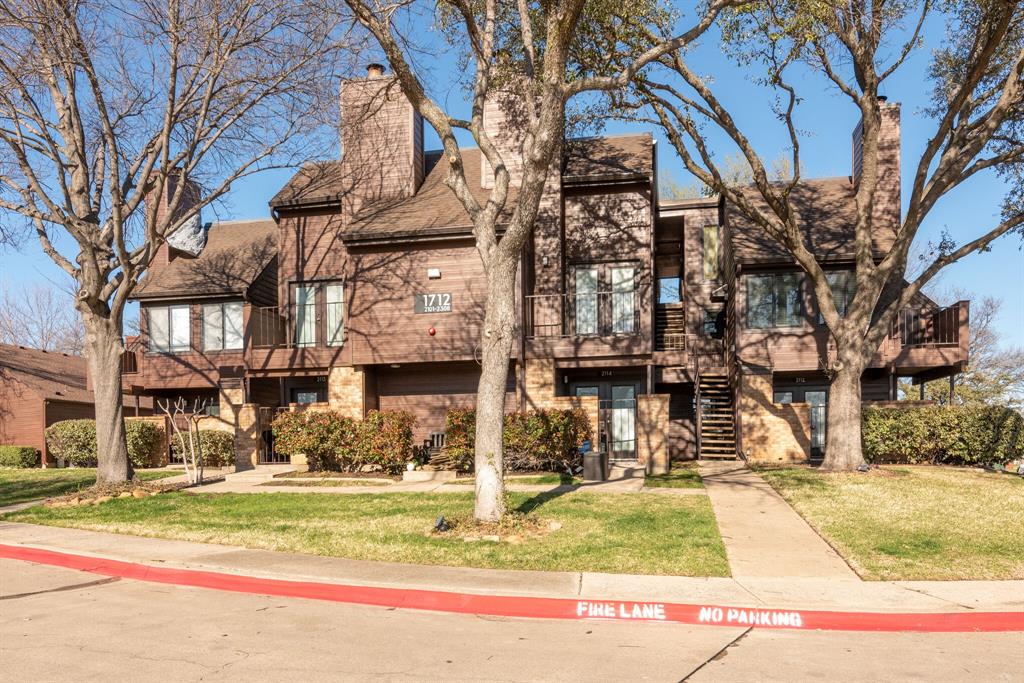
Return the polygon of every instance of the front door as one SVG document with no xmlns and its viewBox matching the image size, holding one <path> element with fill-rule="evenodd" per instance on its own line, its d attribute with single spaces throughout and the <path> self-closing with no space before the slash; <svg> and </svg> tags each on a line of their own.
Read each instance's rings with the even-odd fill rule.
<svg viewBox="0 0 1024 683">
<path fill-rule="evenodd" d="M 599 422 L 598 449 L 603 452 L 607 452 L 610 460 L 636 460 L 636 397 L 638 389 L 637 383 L 629 382 L 595 381 L 574 383 L 572 387 L 572 395 L 579 397 L 594 396 L 599 398 Z"/>
<path fill-rule="evenodd" d="M 827 391 L 805 391 L 805 400 L 810 408 L 811 448 L 813 453 L 820 453 L 824 450 L 826 434 Z"/>
</svg>

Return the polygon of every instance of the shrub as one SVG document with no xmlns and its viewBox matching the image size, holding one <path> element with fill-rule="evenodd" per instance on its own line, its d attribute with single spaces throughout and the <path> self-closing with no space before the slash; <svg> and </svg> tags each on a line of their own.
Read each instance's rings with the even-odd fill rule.
<svg viewBox="0 0 1024 683">
<path fill-rule="evenodd" d="M 133 467 L 138 468 L 152 467 L 154 452 L 164 439 L 164 429 L 153 422 L 138 420 L 125 420 L 128 455 Z"/>
<path fill-rule="evenodd" d="M 30 446 L 18 446 L 8 445 L 6 446 L 0 446 L 0 467 L 19 468 L 30 468 L 35 467 L 38 463 L 38 453 L 36 449 Z"/>
<path fill-rule="evenodd" d="M 213 467 L 221 467 L 234 463 L 234 437 L 232 433 L 219 430 L 198 430 L 199 440 L 204 466 Z M 172 449 L 176 458 L 183 458 L 188 451 L 188 432 L 179 433 L 172 441 Z"/>
<path fill-rule="evenodd" d="M 49 453 L 55 458 L 62 459 L 71 465 L 78 467 L 95 467 L 97 463 L 97 445 L 95 420 L 81 419 L 56 422 L 45 430 L 45 437 Z"/>
<path fill-rule="evenodd" d="M 359 467 L 356 443 L 358 432 L 358 422 L 333 411 L 305 410 L 278 414 L 272 424 L 272 428 L 276 453 L 288 456 L 305 455 L 310 470 L 317 471 L 321 470 L 352 471 Z"/>
<path fill-rule="evenodd" d="M 863 441 L 865 457 L 869 462 L 927 463 L 972 466 L 1004 463 L 1021 457 L 1024 452 L 1024 417 L 1009 408 L 997 406 L 930 406 L 915 408 L 865 408 L 863 416 Z"/>
<path fill-rule="evenodd" d="M 55 458 L 59 458 L 76 467 L 95 467 L 97 463 L 97 442 L 95 421 L 88 419 L 59 421 L 46 429 L 45 436 L 47 445 L 51 455 Z M 151 466 L 153 453 L 163 439 L 163 428 L 147 421 L 125 420 L 125 426 L 128 455 L 133 467 L 141 468 Z"/>
<path fill-rule="evenodd" d="M 503 431 L 504 455 L 504 466 L 507 471 L 565 471 L 579 466 L 581 461 L 579 448 L 584 441 L 591 438 L 591 425 L 585 413 L 577 409 L 566 410 L 549 409 L 511 413 L 505 416 Z M 465 472 L 472 471 L 474 462 L 475 412 L 471 409 L 455 409 L 447 411 L 445 453 L 452 469 Z"/>
<path fill-rule="evenodd" d="M 381 411 L 371 410 L 359 426 L 357 444 L 358 455 L 357 460 L 363 465 L 373 465 L 390 474 L 396 474 L 402 471 L 412 456 L 413 427 L 416 419 L 411 413 L 404 411 Z"/>
</svg>

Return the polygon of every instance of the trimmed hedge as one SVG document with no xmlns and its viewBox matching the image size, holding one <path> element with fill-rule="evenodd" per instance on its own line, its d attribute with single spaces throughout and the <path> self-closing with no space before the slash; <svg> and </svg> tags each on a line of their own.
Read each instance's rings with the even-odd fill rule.
<svg viewBox="0 0 1024 683">
<path fill-rule="evenodd" d="M 45 434 L 46 441 L 50 454 L 55 458 L 60 458 L 77 467 L 95 467 L 97 463 L 96 421 L 88 419 L 58 421 L 46 429 Z M 128 455 L 133 467 L 142 468 L 151 466 L 154 451 L 163 438 L 163 428 L 147 421 L 125 420 L 125 426 Z"/>
<path fill-rule="evenodd" d="M 590 421 L 582 410 L 545 409 L 506 414 L 503 428 L 504 466 L 506 471 L 549 471 L 562 472 L 579 467 L 583 461 L 579 449 L 584 441 L 592 438 Z M 452 409 L 446 415 L 445 454 L 448 458 L 452 468 L 462 472 L 472 472 L 474 464 L 475 411 L 471 409 Z"/>
<path fill-rule="evenodd" d="M 232 433 L 219 430 L 198 430 L 199 442 L 204 466 L 211 467 L 223 467 L 234 463 L 234 437 Z M 172 441 L 172 452 L 176 458 L 183 458 L 188 449 L 187 443 L 188 437 L 187 433 L 177 435 Z"/>
<path fill-rule="evenodd" d="M 357 420 L 341 415 L 334 411 L 304 410 L 280 413 L 275 419 L 272 425 L 276 453 L 290 456 L 305 455 L 309 470 L 356 471 L 367 465 L 396 475 L 412 457 L 412 429 L 416 420 L 410 413 L 402 411 L 370 411 L 364 420 Z"/>
<path fill-rule="evenodd" d="M 1024 456 L 1024 417 L 1012 409 L 996 406 L 930 406 L 915 408 L 865 408 L 863 412 L 863 442 L 865 458 L 870 462 L 928 463 L 967 466 L 979 466 L 1004 463 Z"/>
<path fill-rule="evenodd" d="M 39 455 L 36 449 L 30 446 L 20 446 L 6 445 L 0 447 L 0 467 L 17 468 L 31 468 L 38 465 Z"/>
</svg>

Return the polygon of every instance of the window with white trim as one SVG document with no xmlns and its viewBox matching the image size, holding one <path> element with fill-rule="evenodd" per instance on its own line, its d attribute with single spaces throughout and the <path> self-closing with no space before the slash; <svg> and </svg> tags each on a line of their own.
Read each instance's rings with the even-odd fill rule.
<svg viewBox="0 0 1024 683">
<path fill-rule="evenodd" d="M 746 326 L 751 329 L 798 327 L 803 322 L 801 292 L 802 277 L 798 272 L 748 275 L 746 279 Z"/>
<path fill-rule="evenodd" d="M 151 352 L 170 353 L 181 353 L 190 351 L 190 327 L 191 321 L 190 306 L 186 305 L 164 306 L 151 307 L 147 308 L 147 330 L 149 338 L 149 348 Z"/>
<path fill-rule="evenodd" d="M 203 334 L 203 350 L 208 351 L 231 350 L 239 350 L 243 348 L 244 329 L 243 305 L 241 301 L 210 304 L 204 304 L 202 308 Z"/>
</svg>

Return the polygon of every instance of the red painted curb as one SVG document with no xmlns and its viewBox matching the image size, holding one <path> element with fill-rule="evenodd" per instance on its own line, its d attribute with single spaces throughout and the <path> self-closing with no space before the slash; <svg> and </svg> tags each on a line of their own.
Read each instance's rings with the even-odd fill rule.
<svg viewBox="0 0 1024 683">
<path fill-rule="evenodd" d="M 554 619 L 591 619 L 677 623 L 681 624 L 807 630 L 896 632 L 1024 632 L 1024 612 L 890 613 L 786 610 L 675 603 L 482 595 L 428 590 L 374 587 L 262 578 L 216 572 L 159 567 L 20 546 L 0 544 L 0 558 L 19 560 L 135 580 L 236 592 L 399 608 L 510 617 Z"/>
</svg>

